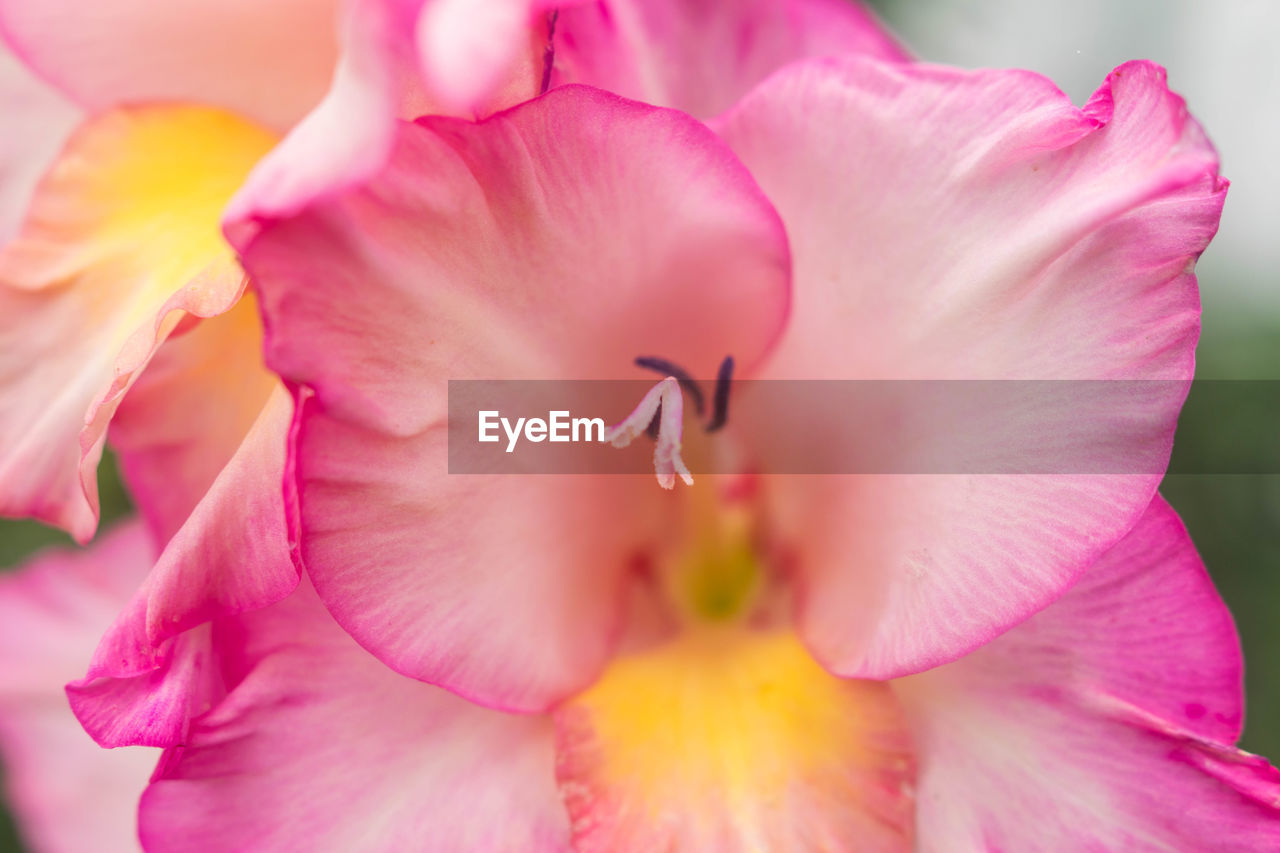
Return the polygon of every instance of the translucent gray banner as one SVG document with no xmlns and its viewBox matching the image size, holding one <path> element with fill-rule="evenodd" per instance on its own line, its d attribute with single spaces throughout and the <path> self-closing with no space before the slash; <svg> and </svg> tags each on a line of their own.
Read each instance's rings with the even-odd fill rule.
<svg viewBox="0 0 1280 853">
<path fill-rule="evenodd" d="M 684 393 L 683 459 L 693 473 L 831 474 L 1047 474 L 1280 473 L 1280 381 L 1201 380 L 1193 384 L 1180 380 L 747 380 L 732 382 L 725 427 L 709 433 L 712 382 L 704 384 L 702 413 L 693 394 Z M 652 440 L 643 436 L 622 450 L 601 440 L 604 429 L 625 419 L 655 383 L 647 380 L 591 381 L 450 380 L 449 385 L 448 451 L 450 474 L 653 474 Z M 1174 443 L 1170 427 L 1181 408 L 1182 421 L 1193 423 L 1194 452 L 1179 452 L 1186 427 Z"/>
</svg>

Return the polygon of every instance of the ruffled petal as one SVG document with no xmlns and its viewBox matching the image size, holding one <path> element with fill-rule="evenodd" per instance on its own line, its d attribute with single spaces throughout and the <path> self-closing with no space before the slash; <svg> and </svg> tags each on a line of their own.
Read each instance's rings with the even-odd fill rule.
<svg viewBox="0 0 1280 853">
<path fill-rule="evenodd" d="M 1264 760 L 1230 747 L 1241 721 L 1240 654 L 1232 622 L 1174 512 L 1158 497 L 1132 532 L 1110 551 L 1059 601 L 989 645 L 952 664 L 893 683 L 912 726 L 918 751 L 917 840 L 921 851 L 988 850 L 1188 850 L 1251 851 L 1275 848 L 1280 841 L 1280 774 Z"/>
<path fill-rule="evenodd" d="M 771 363 L 769 376 L 800 378 L 1090 378 L 1187 378 L 1198 326 L 1198 298 L 1191 267 L 1217 229 L 1226 183 L 1217 175 L 1218 157 L 1179 97 L 1168 90 L 1163 68 L 1141 61 L 1117 68 L 1084 108 L 1077 108 L 1047 79 L 1024 71 L 975 71 L 848 59 L 802 63 L 766 82 L 717 124 L 777 206 L 793 239 L 797 277 L 793 320 Z"/>
<path fill-rule="evenodd" d="M 37 3 L 9 0 L 0 4 L 0 32 L 27 64 L 88 110 L 97 111 L 139 101 L 183 101 L 205 103 L 234 111 L 279 130 L 286 129 L 319 101 L 327 87 L 336 58 L 336 0 L 181 0 L 116 0 L 110 3 L 61 0 Z"/>
<path fill-rule="evenodd" d="M 108 112 L 81 127 L 41 186 L 20 236 L 0 256 L 0 445 L 0 513 L 32 516 L 66 529 L 82 542 L 94 532 L 97 516 L 96 469 L 108 423 L 121 398 L 155 350 L 187 314 L 208 317 L 230 309 L 244 289 L 244 276 L 217 229 L 220 210 L 254 161 L 272 144 L 269 134 L 226 113 L 201 108 L 151 107 Z"/>
<path fill-rule="evenodd" d="M 262 363 L 262 333 L 256 300 L 250 291 L 227 313 L 194 324 L 192 328 L 165 341 L 129 390 L 111 423 L 107 439 L 118 460 L 133 502 L 149 523 L 157 542 L 167 543 L 184 523 L 244 441 L 279 382 Z"/>
<path fill-rule="evenodd" d="M 551 723 L 547 718 L 513 716 L 477 707 L 442 690 L 393 673 L 359 647 L 335 625 L 307 585 L 287 600 L 227 625 L 218 646 L 240 679 L 223 702 L 195 723 L 183 747 L 171 752 L 143 799 L 140 817 L 142 839 L 149 849 L 178 850 L 304 849 L 319 851 L 393 851 L 411 849 L 450 851 L 567 851 L 568 822 L 555 790 Z"/>
<path fill-rule="evenodd" d="M 729 108 L 761 80 L 788 63 L 810 57 L 856 54 L 887 60 L 907 60 L 906 52 L 861 3 L 844 0 L 727 0 L 713 3 L 678 0 L 602 0 L 561 9 L 555 25 L 555 83 L 577 82 L 596 86 L 649 103 L 677 108 L 699 117 L 711 117 Z"/>
<path fill-rule="evenodd" d="M 794 243 L 796 285 L 793 318 L 763 376 L 778 379 L 1155 379 L 1119 413 L 1113 408 L 1082 424 L 1099 457 L 1140 460 L 1130 474 L 1089 475 L 1088 454 L 1061 475 L 959 473 L 774 482 L 771 491 L 786 535 L 799 545 L 805 591 L 799 613 L 806 640 L 825 663 L 845 675 L 891 676 L 952 660 L 1044 606 L 1129 529 L 1148 503 L 1167 462 L 1176 418 L 1192 372 L 1200 316 L 1193 264 L 1216 230 L 1226 185 L 1217 175 L 1217 156 L 1157 66 L 1140 62 L 1120 67 L 1082 110 L 1047 81 L 1029 72 L 959 70 L 848 59 L 806 62 L 770 78 L 718 125 L 778 207 Z M 978 439 L 991 447 L 1027 447 L 1024 420 L 1009 418 Z M 944 423 L 933 430 L 960 430 L 965 424 Z"/>
<path fill-rule="evenodd" d="M 447 380 L 473 378 L 617 378 L 631 375 L 635 356 L 655 351 L 708 373 L 728 351 L 748 364 L 757 362 L 785 318 L 788 280 L 785 238 L 773 213 L 745 172 L 703 127 L 682 114 L 635 104 L 585 87 L 567 87 L 479 124 L 436 118 L 403 129 L 390 167 L 364 189 L 313 207 L 295 219 L 270 224 L 241 251 L 261 291 L 268 330 L 268 364 L 288 381 L 316 393 L 300 405 L 296 458 L 304 561 L 322 597 L 345 628 L 393 668 L 502 708 L 538 709 L 587 683 L 604 661 L 615 622 L 621 576 L 653 512 L 638 512 L 636 500 L 656 501 L 652 484 L 625 478 L 447 476 Z"/>
<path fill-rule="evenodd" d="M 85 850 L 136 851 L 136 812 L 138 799 L 159 756 L 150 749 L 102 750 L 83 732 L 67 705 L 61 685 L 81 670 L 99 634 L 147 570 L 153 556 L 152 544 L 142 524 L 130 522 L 110 532 L 93 548 L 85 552 L 53 551 L 40 556 L 13 574 L 0 578 L 0 741 L 5 768 L 6 800 L 22 835 L 34 850 L 74 853 Z"/>
<path fill-rule="evenodd" d="M 86 675 L 67 688 L 75 712 L 92 736 L 105 746 L 136 744 L 169 746 L 182 740 L 191 716 L 200 713 L 219 689 L 210 662 L 206 631 L 193 631 L 218 618 L 264 607 L 285 598 L 297 585 L 299 573 L 291 551 L 283 490 L 285 447 L 292 422 L 292 400 L 284 388 L 277 388 L 236 453 L 165 548 L 151 573 L 100 643 Z"/>
<path fill-rule="evenodd" d="M 208 625 L 180 634 L 151 653 L 148 667 L 138 675 L 92 675 L 67 682 L 66 693 L 73 713 L 89 736 L 102 747 L 111 748 L 139 746 L 166 747 L 183 742 L 193 718 L 207 711 L 222 692 L 222 685 L 211 653 Z M 104 666 L 99 660 L 90 663 L 90 673 L 100 672 Z M 100 643 L 95 658 L 101 659 L 104 643 Z M 121 663 L 126 666 L 131 662 L 127 658 Z"/>
</svg>

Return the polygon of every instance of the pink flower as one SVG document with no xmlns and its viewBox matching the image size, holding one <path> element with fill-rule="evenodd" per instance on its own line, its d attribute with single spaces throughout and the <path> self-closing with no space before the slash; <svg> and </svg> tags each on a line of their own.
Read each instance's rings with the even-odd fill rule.
<svg viewBox="0 0 1280 853">
<path fill-rule="evenodd" d="M 1082 110 L 1035 75 L 887 65 L 853 59 L 799 63 L 765 81 L 709 130 L 685 115 L 570 86 L 480 123 L 428 118 L 402 130 L 386 170 L 364 185 L 243 233 L 238 248 L 264 299 L 267 360 L 295 392 L 292 517 L 310 582 L 288 601 L 219 629 L 233 676 L 227 698 L 199 721 L 143 799 L 143 840 L 161 850 L 194 833 L 204 847 L 306 843 L 394 850 L 427 837 L 436 849 L 961 849 L 1177 849 L 1261 849 L 1277 836 L 1275 770 L 1233 749 L 1240 717 L 1235 635 L 1172 511 L 1152 496 L 1158 475 L 763 478 L 754 492 L 706 478 L 690 489 L 665 492 L 632 478 L 449 476 L 446 461 L 446 380 L 460 378 L 613 378 L 646 352 L 704 371 L 732 352 L 751 377 L 1189 378 L 1199 315 L 1191 264 L 1213 234 L 1225 189 L 1213 151 L 1152 64 L 1123 65 Z M 1179 400 L 1152 399 L 1104 434 L 1137 452 L 1167 453 Z M 329 623 L 320 602 L 355 641 L 397 674 L 380 667 Z"/>
<path fill-rule="evenodd" d="M 1154 64 L 1123 65 L 1082 109 L 1037 75 L 912 66 L 862 11 L 825 0 L 569 4 L 554 15 L 538 0 L 353 2 L 340 9 L 341 50 L 320 36 L 288 59 L 290 87 L 263 88 L 258 79 L 304 7 L 209 4 L 180 56 L 172 20 L 125 5 L 116 30 L 52 26 L 49 11 L 0 0 L 0 26 L 27 62 L 94 112 L 42 182 L 18 238 L 0 257 L 1 472 L 0 509 L 55 521 L 85 540 L 96 525 L 95 469 L 107 427 L 161 554 L 68 692 L 77 717 L 100 744 L 169 747 L 142 805 L 142 841 L 153 849 L 333 848 L 536 849 L 1029 849 L 1049 837 L 1073 847 L 1254 849 L 1275 840 L 1276 771 L 1239 751 L 1239 665 L 1233 630 L 1173 512 L 1155 496 L 1200 328 L 1193 262 L 1215 232 L 1225 190 L 1214 152 Z M 449 379 L 620 379 L 647 353 L 707 374 L 730 353 L 746 378 L 1163 379 L 1178 393 L 1135 399 L 1124 417 L 1091 425 L 1106 446 L 1159 464 L 1143 475 L 749 477 L 769 442 L 728 424 L 743 461 L 737 474 L 668 492 L 633 477 L 450 476 L 446 458 Z M 682 474 L 678 385 L 666 379 L 612 436 L 637 433 L 663 400 L 656 464 L 664 486 Z M 327 93 L 312 88 L 318 67 L 333 72 Z M 101 55 L 76 40 L 108 33 Z"/>
</svg>

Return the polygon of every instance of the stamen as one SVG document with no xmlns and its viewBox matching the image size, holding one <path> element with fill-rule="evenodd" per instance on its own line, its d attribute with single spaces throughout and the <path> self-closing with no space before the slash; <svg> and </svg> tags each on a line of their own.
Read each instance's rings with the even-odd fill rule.
<svg viewBox="0 0 1280 853">
<path fill-rule="evenodd" d="M 726 356 L 719 368 L 713 398 L 713 414 L 705 429 L 709 433 L 716 432 L 724 426 L 727 420 L 729 396 L 734 364 L 733 356 Z"/>
<path fill-rule="evenodd" d="M 657 372 L 676 379 L 679 383 L 691 396 L 695 410 L 699 417 L 703 415 L 705 406 L 702 389 L 687 371 L 672 362 L 656 357 L 647 357 L 643 356 L 636 358 L 634 362 L 637 366 Z"/>
<path fill-rule="evenodd" d="M 673 489 L 677 473 L 687 485 L 693 485 L 693 479 L 680 455 L 683 424 L 683 399 L 680 382 L 675 376 L 668 376 L 650 389 L 635 409 L 622 421 L 606 430 L 604 438 L 615 447 L 624 448 L 643 432 L 656 417 L 659 424 L 658 435 L 654 450 L 654 468 L 659 485 L 666 489 Z"/>
</svg>

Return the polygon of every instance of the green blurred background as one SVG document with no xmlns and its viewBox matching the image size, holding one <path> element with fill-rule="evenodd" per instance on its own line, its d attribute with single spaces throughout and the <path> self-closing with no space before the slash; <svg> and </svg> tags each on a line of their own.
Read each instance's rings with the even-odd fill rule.
<svg viewBox="0 0 1280 853">
<path fill-rule="evenodd" d="M 1272 150 L 1280 128 L 1280 112 L 1274 92 L 1280 89 L 1280 54 L 1271 42 L 1280 30 L 1280 5 L 1266 0 L 1228 0 L 1213 4 L 1190 0 L 879 0 L 874 5 L 909 46 L 923 59 L 963 66 L 1025 67 L 1045 73 L 1081 103 L 1112 67 L 1130 58 L 1151 58 L 1169 67 L 1171 85 L 1185 96 L 1223 154 L 1223 171 L 1233 182 L 1220 235 L 1199 266 L 1205 314 L 1198 377 L 1220 379 L 1280 379 L 1280 221 L 1280 159 Z M 1181 513 L 1236 618 L 1246 653 L 1248 712 L 1243 747 L 1280 758 L 1280 665 L 1274 656 L 1280 645 L 1280 475 L 1170 474 L 1161 489 Z M 1280 439 L 1280 412 L 1263 407 L 1231 412 L 1195 403 L 1195 391 L 1178 429 L 1174 469 L 1193 470 L 1235 448 L 1274 446 Z M 67 536 L 32 523 L 0 522 L 0 567 L 13 567 L 39 547 L 69 542 Z M 102 471 L 102 513 L 107 524 L 128 512 L 128 501 L 109 457 Z M 14 828 L 0 808 L 0 851 L 22 850 Z"/>
</svg>

